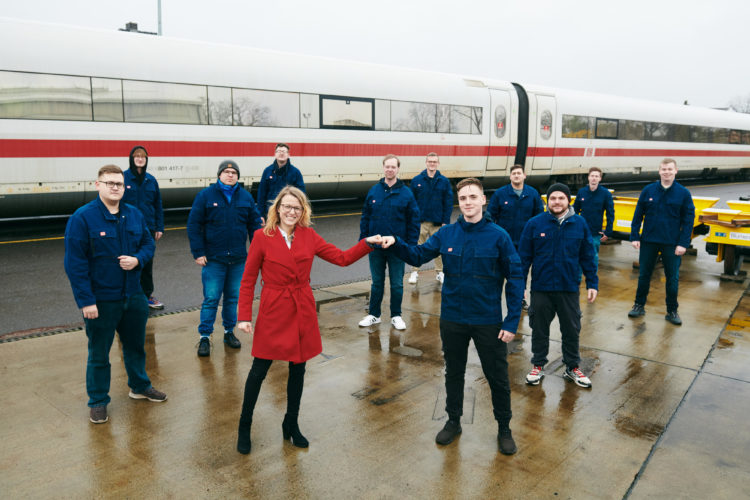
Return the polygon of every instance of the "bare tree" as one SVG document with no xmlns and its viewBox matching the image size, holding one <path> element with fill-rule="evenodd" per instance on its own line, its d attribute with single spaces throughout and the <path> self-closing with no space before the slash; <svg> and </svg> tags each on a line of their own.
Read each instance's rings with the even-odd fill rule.
<svg viewBox="0 0 750 500">
<path fill-rule="evenodd" d="M 271 111 L 269 106 L 265 106 L 247 98 L 235 99 L 234 108 L 234 121 L 235 125 L 248 126 L 272 126 L 276 125 L 275 121 L 271 115 Z"/>
<path fill-rule="evenodd" d="M 750 93 L 745 96 L 737 96 L 729 101 L 728 106 L 731 110 L 742 113 L 750 113 Z"/>
</svg>

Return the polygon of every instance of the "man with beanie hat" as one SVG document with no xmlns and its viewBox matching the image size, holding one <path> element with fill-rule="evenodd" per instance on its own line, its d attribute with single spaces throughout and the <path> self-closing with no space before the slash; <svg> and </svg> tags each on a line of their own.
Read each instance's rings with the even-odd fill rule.
<svg viewBox="0 0 750 500">
<path fill-rule="evenodd" d="M 570 205 L 571 192 L 565 184 L 555 183 L 547 191 L 547 211 L 530 219 L 523 230 L 519 246 L 519 254 L 522 264 L 523 276 L 527 277 L 530 267 L 532 275 L 529 323 L 532 329 L 532 361 L 533 368 L 526 378 L 528 385 L 538 385 L 544 376 L 543 368 L 548 361 L 550 323 L 557 314 L 562 334 L 562 352 L 565 369 L 564 376 L 582 387 L 591 387 L 591 380 L 580 371 L 579 337 L 581 312 L 579 302 L 579 269 L 583 270 L 586 280 L 588 301 L 592 304 L 597 295 L 598 281 L 589 228 L 584 218 L 575 214 Z"/>
<path fill-rule="evenodd" d="M 154 176 L 146 172 L 148 161 L 148 155 L 144 146 L 136 145 L 131 151 L 129 157 L 129 169 L 123 173 L 125 185 L 122 201 L 138 208 L 144 217 L 148 228 L 154 240 L 159 241 L 164 231 L 164 223 L 162 201 L 159 186 Z M 142 264 L 141 275 L 141 286 L 148 301 L 149 309 L 163 309 L 165 305 L 153 296 L 154 287 L 153 276 L 153 259 Z"/>
<path fill-rule="evenodd" d="M 200 314 L 198 356 L 210 356 L 210 338 L 214 327 L 219 301 L 223 294 L 222 321 L 225 332 L 224 341 L 229 347 L 240 348 L 241 344 L 232 332 L 237 322 L 237 307 L 241 280 L 247 255 L 247 243 L 252 240 L 254 230 L 261 228 L 261 219 L 252 195 L 238 184 L 240 170 L 236 162 L 227 160 L 220 163 L 217 182 L 199 192 L 195 199 L 188 219 L 187 228 L 191 251 L 196 263 L 203 267 L 201 272 L 204 298 Z"/>
<path fill-rule="evenodd" d="M 258 207 L 263 218 L 265 219 L 268 209 L 276 198 L 278 194 L 285 186 L 290 185 L 294 186 L 306 193 L 305 186 L 300 170 L 293 166 L 289 158 L 290 149 L 288 145 L 283 143 L 278 143 L 275 149 L 275 159 L 273 163 L 265 168 L 261 176 L 258 192 Z"/>
</svg>

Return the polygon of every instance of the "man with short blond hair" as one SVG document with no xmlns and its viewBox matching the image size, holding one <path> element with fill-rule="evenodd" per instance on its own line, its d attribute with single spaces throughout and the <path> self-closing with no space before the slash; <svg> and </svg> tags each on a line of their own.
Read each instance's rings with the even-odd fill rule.
<svg viewBox="0 0 750 500">
<path fill-rule="evenodd" d="M 453 206 L 453 194 L 450 181 L 438 171 L 439 163 L 438 153 L 429 153 L 426 158 L 426 169 L 412 179 L 409 187 L 413 192 L 419 206 L 421 223 L 418 244 L 424 243 L 443 226 L 449 224 Z M 442 259 L 438 256 L 435 260 L 436 281 L 443 283 L 444 279 Z M 416 284 L 418 279 L 418 267 L 413 267 L 409 280 L 410 284 Z"/>
<path fill-rule="evenodd" d="M 153 388 L 146 372 L 145 329 L 149 311 L 147 300 L 141 289 L 140 272 L 143 265 L 153 257 L 155 245 L 146 222 L 138 209 L 121 201 L 125 185 L 122 169 L 113 165 L 106 165 L 99 170 L 96 185 L 99 196 L 77 210 L 70 218 L 66 227 L 64 267 L 70 281 L 75 300 L 83 315 L 88 343 L 88 356 L 86 372 L 86 385 L 89 398 L 90 421 L 97 424 L 108 421 L 107 406 L 111 399 L 109 395 L 111 373 L 110 351 L 116 331 L 119 335 L 131 398 L 160 402 L 167 400 L 167 395 Z"/>
</svg>

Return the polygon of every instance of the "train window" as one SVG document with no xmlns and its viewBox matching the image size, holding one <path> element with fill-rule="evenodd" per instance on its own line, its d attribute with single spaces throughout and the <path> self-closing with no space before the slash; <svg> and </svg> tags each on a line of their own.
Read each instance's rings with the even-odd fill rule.
<svg viewBox="0 0 750 500">
<path fill-rule="evenodd" d="M 564 114 L 562 118 L 562 137 L 569 138 L 585 139 L 593 137 L 593 117 L 589 117 L 576 115 L 570 115 Z"/>
<path fill-rule="evenodd" d="M 469 106 L 451 106 L 450 123 L 450 133 L 468 134 L 472 133 L 473 112 L 473 108 Z"/>
<path fill-rule="evenodd" d="M 460 133 L 458 132 L 453 132 L 453 127 L 452 120 L 455 119 L 451 115 L 453 106 L 444 104 L 436 104 L 436 132 L 441 133 Z M 457 122 L 461 119 L 454 117 L 457 121 L 456 129 L 461 128 L 461 124 Z M 469 130 L 462 133 L 470 133 L 471 124 L 469 122 Z"/>
<path fill-rule="evenodd" d="M 547 140 L 551 137 L 552 133 L 553 119 L 552 114 L 549 110 L 545 110 L 541 113 L 540 120 L 540 135 L 542 139 Z"/>
<path fill-rule="evenodd" d="M 2 81 L 2 94 L 0 98 L 0 118 L 35 119 L 80 120 L 92 120 L 92 108 L 90 78 L 43 74 L 35 74 L 5 71 L 0 71 L 0 81 Z"/>
<path fill-rule="evenodd" d="M 690 126 L 686 125 L 682 125 L 676 124 L 678 125 L 674 125 L 674 141 L 679 142 L 690 142 Z"/>
<path fill-rule="evenodd" d="M 502 105 L 498 105 L 495 109 L 495 134 L 498 139 L 502 138 L 505 136 L 507 125 L 507 113 L 506 108 Z"/>
<path fill-rule="evenodd" d="M 299 93 L 267 91 L 233 88 L 233 123 L 240 126 L 289 127 L 299 127 L 300 114 L 299 109 Z"/>
<path fill-rule="evenodd" d="M 443 119 L 443 117 L 438 117 L 437 108 L 436 104 L 412 102 L 391 101 L 391 130 L 396 131 L 419 132 L 436 132 L 445 125 L 438 123 L 438 118 Z M 444 118 L 447 123 L 448 119 L 446 115 Z"/>
<path fill-rule="evenodd" d="M 375 130 L 390 130 L 391 118 L 391 104 L 389 100 L 385 100 L 375 99 Z"/>
<path fill-rule="evenodd" d="M 359 129 L 372 130 L 374 126 L 374 99 L 358 98 L 338 96 L 321 96 L 320 100 L 321 128 L 354 129 Z"/>
<path fill-rule="evenodd" d="M 482 131 L 483 107 L 472 107 L 472 116 L 471 123 L 472 127 L 470 132 L 475 135 L 481 135 Z"/>
<path fill-rule="evenodd" d="M 742 144 L 750 144 L 750 131 L 742 131 Z"/>
<path fill-rule="evenodd" d="M 741 142 L 741 131 L 737 130 L 730 130 L 729 135 L 729 144 L 740 144 Z"/>
<path fill-rule="evenodd" d="M 610 119 L 596 118 L 596 130 L 595 137 L 605 139 L 616 139 L 618 136 L 618 120 Z"/>
<path fill-rule="evenodd" d="M 643 121 L 627 120 L 619 120 L 618 134 L 618 138 L 624 140 L 643 140 L 645 132 L 645 125 Z"/>
<path fill-rule="evenodd" d="M 702 143 L 707 143 L 712 142 L 713 136 L 713 131 L 710 127 L 693 126 L 691 129 L 691 142 Z"/>
<path fill-rule="evenodd" d="M 96 121 L 112 121 L 119 122 L 123 121 L 122 81 L 118 79 L 91 78 L 92 95 L 93 105 L 93 119 Z"/>
<path fill-rule="evenodd" d="M 209 123 L 213 125 L 232 125 L 232 95 L 231 88 L 221 87 L 214 87 L 208 86 L 208 93 Z"/>
<path fill-rule="evenodd" d="M 715 128 L 714 133 L 713 142 L 720 144 L 727 144 L 729 141 L 729 129 L 721 128 Z"/>
<path fill-rule="evenodd" d="M 207 109 L 207 91 L 206 86 L 182 84 L 164 83 L 123 80 L 123 89 L 125 116 L 125 121 L 135 122 L 194 124 L 208 124 Z"/>
<path fill-rule="evenodd" d="M 300 126 L 303 128 L 320 128 L 319 99 L 319 95 L 315 94 L 300 94 Z"/>
</svg>

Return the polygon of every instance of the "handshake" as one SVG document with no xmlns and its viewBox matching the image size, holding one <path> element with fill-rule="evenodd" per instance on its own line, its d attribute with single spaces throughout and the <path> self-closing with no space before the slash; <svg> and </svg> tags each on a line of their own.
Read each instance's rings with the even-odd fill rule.
<svg viewBox="0 0 750 500">
<path fill-rule="evenodd" d="M 395 243 L 395 237 L 391 236 L 383 236 L 379 235 L 370 236 L 364 240 L 369 244 L 374 245 L 378 245 L 382 248 L 385 249 L 389 247 Z"/>
</svg>

